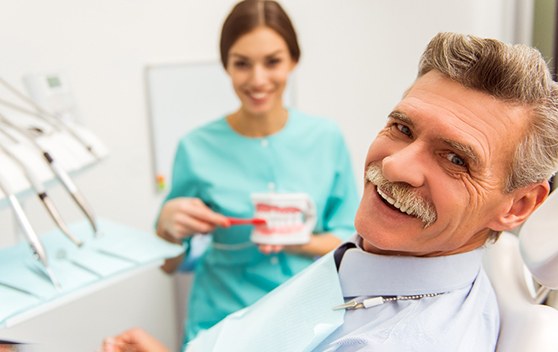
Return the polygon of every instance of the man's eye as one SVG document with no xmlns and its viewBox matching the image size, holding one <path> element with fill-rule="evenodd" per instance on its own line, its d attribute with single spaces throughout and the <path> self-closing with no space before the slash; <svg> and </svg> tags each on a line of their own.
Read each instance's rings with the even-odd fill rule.
<svg viewBox="0 0 558 352">
<path fill-rule="evenodd" d="M 456 154 L 454 153 L 448 153 L 447 155 L 447 159 L 452 163 L 458 166 L 466 166 L 466 164 L 465 160 Z"/>
<path fill-rule="evenodd" d="M 399 124 L 397 122 L 396 126 L 399 131 L 407 136 L 411 136 L 412 134 L 412 133 L 409 127 L 405 125 Z"/>
</svg>

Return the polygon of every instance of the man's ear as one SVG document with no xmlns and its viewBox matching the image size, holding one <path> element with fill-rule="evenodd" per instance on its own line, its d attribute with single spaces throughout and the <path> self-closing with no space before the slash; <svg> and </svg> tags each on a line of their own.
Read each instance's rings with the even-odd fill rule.
<svg viewBox="0 0 558 352">
<path fill-rule="evenodd" d="M 518 226 L 524 222 L 544 201 L 548 196 L 550 189 L 548 182 L 544 181 L 536 184 L 526 186 L 522 188 L 515 190 L 511 193 L 511 200 L 506 211 L 494 222 L 493 230 L 500 231 L 509 230 Z"/>
</svg>

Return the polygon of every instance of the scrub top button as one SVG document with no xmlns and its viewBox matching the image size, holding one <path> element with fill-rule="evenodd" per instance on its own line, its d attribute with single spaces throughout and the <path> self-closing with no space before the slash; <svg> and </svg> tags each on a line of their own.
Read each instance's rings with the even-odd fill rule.
<svg viewBox="0 0 558 352">
<path fill-rule="evenodd" d="M 265 148 L 267 148 L 269 144 L 268 140 L 266 139 L 262 139 L 261 142 L 261 146 Z"/>
<path fill-rule="evenodd" d="M 274 256 L 270 257 L 270 263 L 274 265 L 277 265 L 278 264 L 278 260 L 277 256 Z"/>
<path fill-rule="evenodd" d="M 272 192 L 273 190 L 274 192 L 276 188 L 276 184 L 273 182 L 269 182 L 267 186 L 268 186 L 268 190 Z"/>
</svg>

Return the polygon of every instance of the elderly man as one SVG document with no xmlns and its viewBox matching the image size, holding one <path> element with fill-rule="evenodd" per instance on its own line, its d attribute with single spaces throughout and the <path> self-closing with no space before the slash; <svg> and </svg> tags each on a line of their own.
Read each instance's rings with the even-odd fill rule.
<svg viewBox="0 0 558 352">
<path fill-rule="evenodd" d="M 187 347 L 190 351 L 494 351 L 499 331 L 498 309 L 494 293 L 481 264 L 484 243 L 497 239 L 499 232 L 517 227 L 544 201 L 549 191 L 548 180 L 556 170 L 558 162 L 558 87 L 552 80 L 547 65 L 536 50 L 523 46 L 510 46 L 495 40 L 442 32 L 432 39 L 421 58 L 418 77 L 387 117 L 387 123 L 370 147 L 366 160 L 364 193 L 355 220 L 357 234 L 352 239 L 252 306 L 231 315 L 215 327 L 203 333 Z"/>
</svg>

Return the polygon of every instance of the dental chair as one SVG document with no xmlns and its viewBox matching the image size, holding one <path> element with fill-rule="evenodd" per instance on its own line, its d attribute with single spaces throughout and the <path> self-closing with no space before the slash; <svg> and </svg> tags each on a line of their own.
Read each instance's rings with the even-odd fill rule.
<svg viewBox="0 0 558 352">
<path fill-rule="evenodd" d="M 558 191 L 553 191 L 549 197 L 524 224 L 517 235 L 507 232 L 502 233 L 497 242 L 488 246 L 484 259 L 484 267 L 496 292 L 500 312 L 501 322 L 500 333 L 497 346 L 497 352 L 524 352 L 528 351 L 545 352 L 558 352 L 558 300 L 557 295 L 558 283 Z"/>
</svg>

